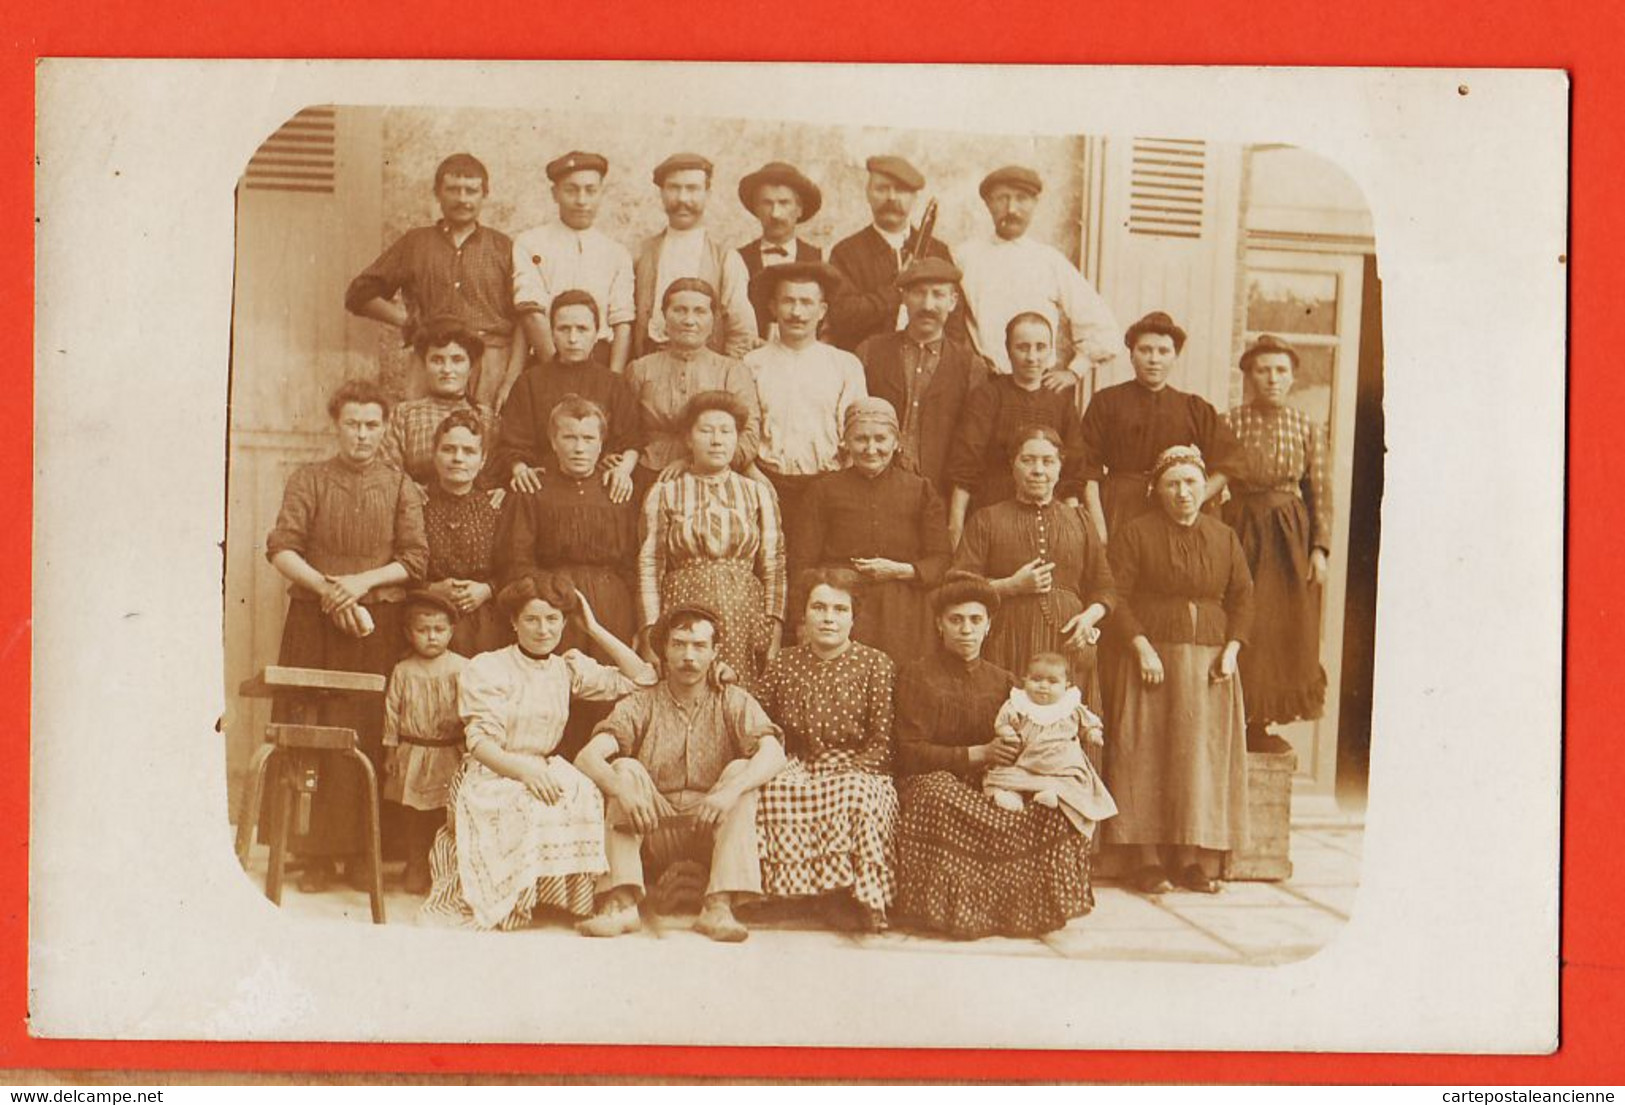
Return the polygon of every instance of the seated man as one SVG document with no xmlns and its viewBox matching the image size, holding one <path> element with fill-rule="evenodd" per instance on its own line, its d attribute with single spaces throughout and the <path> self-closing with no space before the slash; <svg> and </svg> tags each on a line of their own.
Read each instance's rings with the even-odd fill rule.
<svg viewBox="0 0 1625 1105">
<path fill-rule="evenodd" d="M 716 614 L 697 604 L 674 605 L 654 630 L 652 641 L 665 662 L 662 682 L 621 699 L 576 758 L 575 765 L 599 786 L 606 798 L 606 854 L 610 871 L 600 879 L 601 896 L 595 916 L 577 925 L 585 936 L 613 937 L 642 927 L 637 905 L 644 893 L 643 851 L 647 845 L 652 863 L 662 865 L 702 844 L 710 849 L 710 873 L 697 930 L 716 941 L 745 941 L 749 932 L 733 915 L 735 901 L 762 893 L 755 820 L 759 788 L 785 766 L 781 732 L 754 698 L 739 685 L 716 686 L 711 676 L 720 631 Z"/>
</svg>

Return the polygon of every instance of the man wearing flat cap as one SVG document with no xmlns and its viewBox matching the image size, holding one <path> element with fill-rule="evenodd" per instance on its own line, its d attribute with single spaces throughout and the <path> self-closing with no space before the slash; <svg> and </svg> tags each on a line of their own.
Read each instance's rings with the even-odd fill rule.
<svg viewBox="0 0 1625 1105">
<path fill-rule="evenodd" d="M 911 228 L 910 217 L 925 179 L 918 169 L 901 157 L 886 155 L 868 158 L 866 196 L 873 215 L 872 224 L 834 245 L 829 259 L 843 277 L 843 286 L 830 305 L 829 340 L 841 349 L 854 350 L 869 336 L 894 332 L 902 327 L 902 298 L 895 282 L 907 259 L 915 252 L 917 232 Z M 947 246 L 933 237 L 926 254 L 952 263 L 953 257 Z M 950 329 L 963 331 L 962 315 L 955 313 Z"/>
<path fill-rule="evenodd" d="M 1030 168 L 1011 164 L 986 175 L 979 190 L 994 225 L 992 234 L 962 246 L 963 289 L 975 324 L 972 334 L 979 350 L 1001 375 L 1012 372 L 1004 338 L 1008 320 L 1027 310 L 1043 314 L 1056 329 L 1058 338 L 1069 339 L 1074 353 L 1070 365 L 1081 410 L 1097 389 L 1118 381 L 1113 369 L 1120 329 L 1110 309 L 1096 290 L 1058 249 L 1030 238 L 1027 233 L 1043 187 L 1039 175 Z M 1044 384 L 1058 390 L 1074 382 L 1056 371 Z"/>
<path fill-rule="evenodd" d="M 607 159 L 596 153 L 573 151 L 551 161 L 545 168 L 558 211 L 558 221 L 525 231 L 515 239 L 513 251 L 513 302 L 537 362 L 548 363 L 556 357 L 549 322 L 552 299 L 566 290 L 587 291 L 599 307 L 600 316 L 593 358 L 620 374 L 629 358 L 635 309 L 633 266 L 630 251 L 595 228 L 608 168 Z"/>
<path fill-rule="evenodd" d="M 739 253 L 714 240 L 705 230 L 703 219 L 712 181 L 713 164 L 699 154 L 679 153 L 666 158 L 652 171 L 667 217 L 667 228 L 641 243 L 634 260 L 636 315 L 633 327 L 633 356 L 640 357 L 663 349 L 667 343 L 663 313 L 657 309 L 667 288 L 677 279 L 696 278 L 707 282 L 718 294 L 717 323 L 709 345 L 712 349 L 738 359 L 758 343 L 756 320 L 748 295 L 749 276 Z"/>
<path fill-rule="evenodd" d="M 756 292 L 768 301 L 777 332 L 775 338 L 746 356 L 745 363 L 754 376 L 761 415 L 761 434 L 757 463 L 777 491 L 786 534 L 792 531 L 803 493 L 817 475 L 842 468 L 840 446 L 844 418 L 851 403 L 867 396 L 863 367 L 854 355 L 816 340 L 819 326 L 827 314 L 829 298 L 842 278 L 827 263 L 793 263 L 765 268 L 753 281 Z"/>
<path fill-rule="evenodd" d="M 946 474 L 948 453 L 969 394 L 988 377 L 988 366 L 966 338 L 946 333 L 947 323 L 959 305 L 960 270 L 940 257 L 929 257 L 913 263 L 896 278 L 909 319 L 904 330 L 871 336 L 858 347 L 857 357 L 863 363 L 869 395 L 887 400 L 900 416 L 899 448 L 902 454 L 945 500 L 953 490 Z"/>
<path fill-rule="evenodd" d="M 764 267 L 795 262 L 816 262 L 822 260 L 822 249 L 797 237 L 797 227 L 817 214 L 823 202 L 819 187 L 793 166 L 783 162 L 771 162 L 740 180 L 738 191 L 741 202 L 758 220 L 762 229 L 761 237 L 738 249 L 752 280 Z M 752 295 L 752 305 L 756 314 L 759 336 L 764 340 L 771 337 L 772 323 L 767 302 Z"/>
</svg>

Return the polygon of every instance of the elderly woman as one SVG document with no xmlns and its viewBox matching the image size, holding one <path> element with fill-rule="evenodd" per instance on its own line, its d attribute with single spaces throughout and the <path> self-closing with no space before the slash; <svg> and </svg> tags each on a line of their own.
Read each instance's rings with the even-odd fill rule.
<svg viewBox="0 0 1625 1105">
<path fill-rule="evenodd" d="M 1319 659 L 1321 590 L 1326 578 L 1331 535 L 1330 456 L 1324 428 L 1287 403 L 1299 361 L 1295 348 L 1275 336 L 1263 335 L 1243 353 L 1239 366 L 1253 399 L 1227 413 L 1226 422 L 1241 444 L 1242 460 L 1222 516 L 1239 536 L 1253 580 L 1256 615 L 1253 634 L 1239 660 L 1247 714 L 1248 749 L 1281 753 L 1291 747 L 1266 727 L 1322 716 L 1327 680 Z"/>
<path fill-rule="evenodd" d="M 423 911 L 482 929 L 514 929 L 529 923 L 538 907 L 554 908 L 579 917 L 591 916 L 597 876 L 608 870 L 603 841 L 603 805 L 599 789 L 557 751 L 572 700 L 612 701 L 656 680 L 653 669 L 602 626 L 566 576 L 537 571 L 506 586 L 496 600 L 515 632 L 515 644 L 474 658 L 460 675 L 458 704 L 468 753 L 449 793 L 447 826 L 438 835 L 430 859 L 434 883 Z M 615 667 L 601 665 L 575 650 L 557 654 L 567 620 L 573 615 L 586 635 L 614 661 Z"/>
<path fill-rule="evenodd" d="M 679 470 L 689 459 L 689 441 L 681 417 L 690 400 L 703 392 L 724 391 L 734 396 L 746 413 L 731 466 L 740 472 L 750 467 L 756 457 L 760 435 L 760 414 L 754 378 L 742 362 L 713 351 L 707 344 L 715 328 L 718 296 L 709 281 L 685 277 L 671 283 L 663 295 L 661 304 L 669 345 L 629 364 L 626 378 L 635 400 L 638 413 L 639 463 L 633 474 L 638 503 L 662 472 Z"/>
<path fill-rule="evenodd" d="M 1068 457 L 1056 492 L 1062 500 L 1076 502 L 1083 491 L 1081 425 L 1073 386 L 1051 387 L 1044 381 L 1055 369 L 1053 326 L 1043 315 L 1026 311 L 1013 317 L 1006 327 L 1006 346 L 1012 364 L 1012 374 L 995 376 L 973 392 L 966 405 L 960 432 L 947 472 L 954 488 L 949 509 L 949 534 L 956 548 L 963 534 L 967 518 L 977 510 L 1012 497 L 1016 490 L 1011 476 L 1019 431 L 1032 425 L 1047 426 L 1058 435 Z"/>
<path fill-rule="evenodd" d="M 749 410 L 730 392 L 710 391 L 693 397 L 679 420 L 688 443 L 687 470 L 659 482 L 646 498 L 643 510 L 643 538 L 638 560 L 640 619 L 645 650 L 648 631 L 672 603 L 699 603 L 718 613 L 722 628 L 720 655 L 749 690 L 754 688 L 765 663 L 778 654 L 786 593 L 786 572 L 782 534 L 776 500 L 771 485 L 737 473 L 732 467 L 749 420 Z"/>
<path fill-rule="evenodd" d="M 984 651 L 988 661 L 1011 672 L 1023 672 L 1031 656 L 1043 652 L 1063 653 L 1068 659 L 1073 681 L 1097 712 L 1102 706 L 1096 659 L 1099 624 L 1116 602 L 1115 588 L 1104 548 L 1080 507 L 1056 502 L 1055 493 L 1064 464 L 1060 438 L 1047 426 L 1027 426 L 1014 435 L 1013 475 L 1016 497 L 981 510 L 969 522 L 953 567 L 986 577 L 1002 600 Z"/>
<path fill-rule="evenodd" d="M 410 582 L 422 579 L 428 557 L 421 494 L 406 474 L 381 462 L 380 455 L 390 401 L 375 382 L 362 380 L 341 384 L 327 403 L 338 438 L 338 454 L 329 460 L 300 467 L 289 478 L 278 517 L 265 545 L 269 561 L 292 584 L 278 662 L 288 666 L 387 674 L 405 650 L 400 611 Z M 334 874 L 334 860 L 362 852 L 365 781 L 358 767 L 345 758 L 322 756 L 320 793 L 312 811 L 309 832 L 292 836 L 290 849 L 304 861 L 299 887 L 309 893 L 325 889 Z M 356 730 L 362 751 L 377 765 L 382 759 L 383 699 L 351 697 L 323 703 L 319 722 Z M 288 705 L 278 701 L 272 715 L 279 720 L 290 720 Z M 367 874 L 359 861 L 351 872 L 353 880 Z"/>
<path fill-rule="evenodd" d="M 429 485 L 434 479 L 435 433 L 448 415 L 461 411 L 477 416 L 487 459 L 491 457 L 497 438 L 498 418 L 488 405 L 472 403 L 466 396 L 472 366 L 479 363 L 486 349 L 482 340 L 467 330 L 460 318 L 434 319 L 418 336 L 414 348 L 427 369 L 428 395 L 400 403 L 393 409 L 383 443 L 382 458 L 389 466 L 405 472 L 420 485 Z"/>
<path fill-rule="evenodd" d="M 1200 451 L 1184 445 L 1166 450 L 1151 468 L 1154 510 L 1123 525 L 1108 549 L 1120 600 L 1111 620 L 1112 634 L 1126 646 L 1129 668 L 1113 681 L 1112 728 L 1105 750 L 1106 782 L 1119 805 L 1119 816 L 1106 823 L 1105 841 L 1137 848 L 1137 864 L 1130 881 L 1141 893 L 1158 894 L 1173 888 L 1170 879 L 1189 890 L 1213 894 L 1223 853 L 1243 845 L 1246 825 L 1246 760 L 1242 692 L 1236 676 L 1238 655 L 1248 637 L 1253 617 L 1252 584 L 1241 542 L 1228 526 L 1202 511 L 1208 474 Z"/>
<path fill-rule="evenodd" d="M 791 760 L 787 767 L 762 788 L 757 817 L 764 894 L 789 897 L 825 894 L 831 921 L 838 927 L 874 932 L 885 928 L 885 912 L 894 897 L 893 843 L 898 798 L 890 775 L 894 666 L 885 653 L 853 640 L 855 613 L 867 599 L 858 573 L 845 569 L 812 569 L 796 578 L 801 599 L 801 644 L 784 649 L 763 675 L 757 696 L 770 717 L 782 728 Z"/>
<path fill-rule="evenodd" d="M 1082 421 L 1084 492 L 1087 509 L 1101 539 L 1108 540 L 1122 524 L 1153 509 L 1147 495 L 1147 474 L 1159 454 L 1174 445 L 1197 447 L 1207 460 L 1210 477 L 1205 495 L 1216 501 L 1239 460 L 1238 444 L 1218 412 L 1204 399 L 1169 385 L 1187 335 L 1167 314 L 1159 311 L 1144 316 L 1127 330 L 1125 336 L 1135 379 L 1100 390 L 1092 399 Z"/>
<path fill-rule="evenodd" d="M 632 395 L 624 378 L 591 357 L 599 329 L 599 306 L 588 292 L 571 288 L 554 297 L 548 309 L 555 357 L 551 361 L 532 363 L 516 381 L 503 408 L 501 448 L 494 467 L 516 492 L 534 492 L 539 486 L 542 470 L 552 458 L 547 444 L 552 410 L 565 397 L 578 396 L 595 401 L 606 413 L 605 450 L 602 478 L 616 502 L 628 501 L 633 491 L 631 473 L 636 464 L 637 419 Z"/>
<path fill-rule="evenodd" d="M 812 567 L 854 569 L 863 580 L 864 592 L 851 633 L 854 639 L 884 652 L 899 666 L 924 656 L 933 638 L 927 595 L 940 581 L 949 557 L 944 508 L 928 480 L 898 466 L 899 424 L 895 410 L 886 400 L 870 398 L 853 402 L 844 421 L 843 448 L 851 466 L 819 477 L 811 484 L 791 535 L 790 578 Z"/>
<path fill-rule="evenodd" d="M 898 894 L 894 915 L 961 939 L 991 935 L 1034 936 L 1057 929 L 1093 909 L 1089 844 L 1061 810 L 1034 803 L 1018 811 L 1005 809 L 981 792 L 981 776 L 987 768 L 1016 762 L 1020 741 L 995 736 L 994 722 L 1014 683 L 1010 673 L 980 658 L 1000 597 L 985 580 L 953 571 L 932 599 L 941 649 L 898 673 L 896 702 L 896 739 L 901 807 L 897 834 Z"/>
<path fill-rule="evenodd" d="M 447 415 L 433 436 L 435 482 L 429 488 L 423 512 L 429 551 L 425 588 L 453 606 L 459 612 L 449 648 L 466 657 L 502 647 L 512 639 L 506 620 L 493 607 L 494 587 L 493 555 L 500 514 L 487 495 L 475 492 L 475 482 L 484 465 L 488 433 L 476 412 L 464 410 Z"/>
</svg>

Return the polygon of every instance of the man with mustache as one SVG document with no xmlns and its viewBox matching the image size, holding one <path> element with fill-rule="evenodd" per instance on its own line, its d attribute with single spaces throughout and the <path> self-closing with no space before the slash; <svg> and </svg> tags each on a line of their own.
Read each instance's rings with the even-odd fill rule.
<svg viewBox="0 0 1625 1105">
<path fill-rule="evenodd" d="M 606 802 L 605 849 L 609 870 L 599 881 L 601 896 L 594 916 L 577 926 L 585 936 L 615 937 L 641 928 L 638 904 L 644 894 L 644 856 L 659 866 L 695 855 L 709 856 L 709 877 L 696 930 L 716 941 L 740 942 L 749 932 L 733 915 L 737 900 L 759 896 L 762 889 L 755 819 L 760 788 L 786 765 L 782 732 L 749 693 L 736 683 L 721 685 L 712 677 L 720 631 L 719 616 L 699 603 L 673 606 L 655 627 L 652 640 L 664 663 L 662 681 L 622 698 L 575 759 L 575 766 L 602 790 Z"/>
<path fill-rule="evenodd" d="M 1009 320 L 1025 311 L 1035 311 L 1047 319 L 1059 335 L 1069 336 L 1074 352 L 1069 373 L 1059 368 L 1047 375 L 1044 386 L 1058 391 L 1076 381 L 1080 412 L 1099 388 L 1117 382 L 1113 369 L 1119 329 L 1111 310 L 1096 290 L 1058 249 L 1026 237 L 1043 186 L 1040 177 L 1030 168 L 1010 165 L 986 175 L 978 189 L 993 221 L 993 234 L 962 246 L 963 290 L 976 325 L 971 332 L 979 350 L 1001 375 L 1012 372 L 1004 334 Z"/>
<path fill-rule="evenodd" d="M 513 244 L 505 234 L 479 224 L 478 217 L 490 190 L 487 167 L 472 155 L 460 152 L 443 160 L 435 170 L 434 193 L 443 217 L 434 225 L 410 229 L 349 284 L 344 300 L 347 311 L 397 327 L 405 344 L 415 344 L 430 319 L 456 318 L 483 343 L 484 352 L 469 374 L 468 400 L 497 409 L 524 363 L 524 342 L 514 342 Z M 406 381 L 410 398 L 427 395 L 427 371 L 418 357 Z"/>
<path fill-rule="evenodd" d="M 903 266 L 903 255 L 914 252 L 917 232 L 910 228 L 910 215 L 926 180 L 917 168 L 901 157 L 886 155 L 868 158 L 866 165 L 869 175 L 865 193 L 873 215 L 872 224 L 834 245 L 829 260 L 843 277 L 843 284 L 831 301 L 829 315 L 829 340 L 841 349 L 854 350 L 869 336 L 894 332 L 902 327 L 902 299 L 895 281 Z M 953 256 L 946 245 L 933 237 L 926 254 L 953 263 Z M 949 330 L 962 335 L 966 329 L 961 311 L 951 315 Z"/>
<path fill-rule="evenodd" d="M 793 166 L 783 162 L 771 162 L 740 180 L 738 191 L 741 202 L 758 220 L 762 229 L 761 237 L 738 249 L 752 280 L 767 266 L 797 262 L 814 262 L 822 260 L 821 248 L 797 237 L 797 226 L 815 216 L 822 206 L 822 195 L 818 186 Z M 753 294 L 751 302 L 757 318 L 759 336 L 765 340 L 772 336 L 773 326 L 767 301 Z"/>
<path fill-rule="evenodd" d="M 988 365 L 965 338 L 946 334 L 946 324 L 959 305 L 960 269 L 934 255 L 913 263 L 896 280 L 909 319 L 905 330 L 872 336 L 858 346 L 857 357 L 863 363 L 869 395 L 889 401 L 901 419 L 900 452 L 917 472 L 926 477 L 945 502 L 953 490 L 946 474 L 948 453 L 969 394 L 988 378 Z"/>
<path fill-rule="evenodd" d="M 520 322 L 538 361 L 545 363 L 556 357 L 549 321 L 552 299 L 568 289 L 588 292 L 601 311 L 592 357 L 620 374 L 629 360 L 635 314 L 633 263 L 628 249 L 595 228 L 608 168 L 607 159 L 596 153 L 573 151 L 551 161 L 545 170 L 558 211 L 558 221 L 525 231 L 514 239 L 513 299 Z"/>
<path fill-rule="evenodd" d="M 718 291 L 718 319 L 710 344 L 716 351 L 738 359 L 758 343 L 756 320 L 748 295 L 749 277 L 740 254 L 711 239 L 702 223 L 710 189 L 714 165 L 698 154 L 682 153 L 666 158 L 653 171 L 653 179 L 660 191 L 668 223 L 666 229 L 641 243 L 634 264 L 636 315 L 633 327 L 633 357 L 641 357 L 664 348 L 667 343 L 663 313 L 658 309 L 667 288 L 678 279 L 699 278 Z"/>
<path fill-rule="evenodd" d="M 840 276 L 829 265 L 819 262 L 771 266 L 753 279 L 753 291 L 769 302 L 777 331 L 775 338 L 744 357 L 754 377 L 761 416 L 761 435 L 756 464 L 776 489 L 785 532 L 793 532 L 806 489 L 818 475 L 844 467 L 841 446 L 844 418 L 851 403 L 868 395 L 862 365 L 853 354 L 816 340 L 818 329 L 828 312 L 828 298 L 840 284 Z"/>
</svg>

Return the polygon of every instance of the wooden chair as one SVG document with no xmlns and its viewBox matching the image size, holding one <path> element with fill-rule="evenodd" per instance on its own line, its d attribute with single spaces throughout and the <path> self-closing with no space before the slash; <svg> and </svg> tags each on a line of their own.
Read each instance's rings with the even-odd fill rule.
<svg viewBox="0 0 1625 1105">
<path fill-rule="evenodd" d="M 240 687 L 240 693 L 248 697 L 275 698 L 290 703 L 297 722 L 269 724 L 265 743 L 253 756 L 237 825 L 236 849 L 239 861 L 245 865 L 257 827 L 267 774 L 271 775 L 276 791 L 271 810 L 270 855 L 265 885 L 266 897 L 280 905 L 290 821 L 308 829 L 311 807 L 319 795 L 322 763 L 333 753 L 354 760 L 362 771 L 368 806 L 367 856 L 370 867 L 370 897 L 373 923 L 385 923 L 381 868 L 380 796 L 375 770 L 361 749 L 354 729 L 313 724 L 322 701 L 335 696 L 383 694 L 386 678 L 376 674 L 274 666 L 268 666 Z"/>
</svg>

